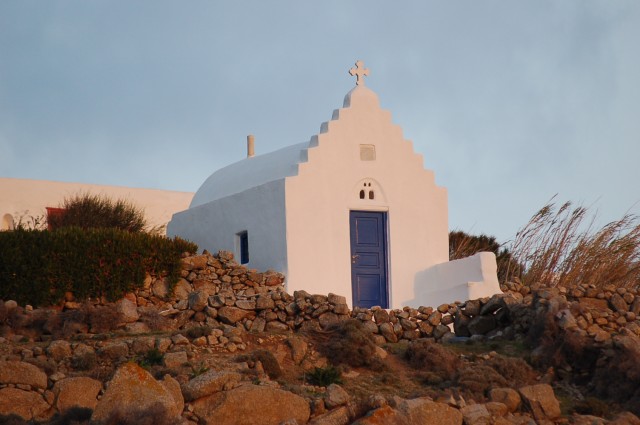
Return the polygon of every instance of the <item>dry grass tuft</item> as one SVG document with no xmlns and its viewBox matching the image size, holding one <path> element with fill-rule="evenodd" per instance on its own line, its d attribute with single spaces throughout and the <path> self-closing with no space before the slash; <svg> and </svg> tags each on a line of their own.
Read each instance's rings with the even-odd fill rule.
<svg viewBox="0 0 640 425">
<path fill-rule="evenodd" d="M 372 334 L 365 329 L 360 321 L 356 319 L 351 319 L 340 323 L 323 332 L 314 332 L 310 334 L 315 341 L 318 351 L 328 359 L 333 364 L 337 366 L 343 364 L 355 367 L 367 367 L 373 370 L 380 370 L 384 369 L 385 365 L 376 354 L 377 350 Z"/>
<path fill-rule="evenodd" d="M 495 369 L 488 365 L 484 364 L 476 364 L 463 367 L 459 372 L 458 383 L 463 390 L 475 400 L 482 400 L 488 391 L 493 388 L 508 387 L 510 382 L 499 374 Z"/>
<path fill-rule="evenodd" d="M 174 418 L 170 418 L 167 414 L 166 409 L 160 403 L 156 403 L 149 408 L 141 410 L 120 409 L 112 412 L 106 420 L 101 423 L 104 425 L 171 425 L 175 424 Z"/>
<path fill-rule="evenodd" d="M 571 287 L 577 284 L 601 286 L 609 284 L 619 287 L 635 287 L 640 281 L 640 224 L 637 216 L 628 214 L 618 220 L 607 224 L 598 230 L 594 230 L 595 214 L 590 220 L 587 208 L 581 207 L 573 207 L 570 201 L 558 207 L 551 201 L 536 213 L 524 227 L 518 232 L 510 250 L 516 262 L 509 265 L 521 264 L 508 271 L 507 278 L 521 277 L 526 284 L 538 283 L 547 286 L 560 286 Z"/>
<path fill-rule="evenodd" d="M 411 366 L 424 372 L 428 372 L 424 377 L 425 380 L 434 383 L 438 382 L 438 378 L 445 381 L 454 379 L 460 364 L 459 356 L 453 351 L 430 339 L 419 339 L 411 343 L 408 347 L 405 355 L 408 361 Z"/>
</svg>

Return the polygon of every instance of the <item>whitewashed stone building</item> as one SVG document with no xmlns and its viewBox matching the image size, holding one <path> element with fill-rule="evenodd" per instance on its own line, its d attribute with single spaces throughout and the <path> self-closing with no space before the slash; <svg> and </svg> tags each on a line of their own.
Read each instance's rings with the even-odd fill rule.
<svg viewBox="0 0 640 425">
<path fill-rule="evenodd" d="M 253 156 L 253 139 L 249 136 L 247 158 L 214 172 L 197 191 L 188 210 L 174 214 L 168 226 L 168 236 L 178 235 L 195 242 L 201 247 L 214 252 L 221 249 L 235 251 L 238 261 L 252 268 L 277 270 L 286 274 L 287 291 L 304 290 L 313 293 L 334 293 L 345 295 L 351 305 L 367 307 L 377 305 L 387 308 L 437 304 L 487 296 L 499 292 L 494 254 L 488 252 L 453 262 L 448 262 L 448 210 L 446 189 L 436 185 L 433 172 L 424 168 L 422 156 L 414 151 L 411 142 L 404 139 L 401 128 L 393 123 L 389 112 L 380 108 L 377 95 L 365 86 L 363 78 L 368 73 L 358 61 L 350 73 L 357 76 L 356 87 L 345 96 L 343 108 L 334 111 L 331 121 L 322 124 L 320 132 L 307 142 L 290 146 L 268 154 Z"/>
</svg>

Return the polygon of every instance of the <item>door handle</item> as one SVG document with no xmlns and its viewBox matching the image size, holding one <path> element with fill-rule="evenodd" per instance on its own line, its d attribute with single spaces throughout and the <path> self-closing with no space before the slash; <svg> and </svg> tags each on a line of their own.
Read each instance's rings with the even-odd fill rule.
<svg viewBox="0 0 640 425">
<path fill-rule="evenodd" d="M 357 255 L 352 255 L 351 257 L 352 261 L 352 265 L 353 263 L 354 265 L 359 257 L 359 255 L 355 254 Z"/>
</svg>

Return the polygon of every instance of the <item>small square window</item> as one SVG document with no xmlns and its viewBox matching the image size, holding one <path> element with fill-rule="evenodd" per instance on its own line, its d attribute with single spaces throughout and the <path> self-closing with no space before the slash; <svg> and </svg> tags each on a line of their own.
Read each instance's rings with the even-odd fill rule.
<svg viewBox="0 0 640 425">
<path fill-rule="evenodd" d="M 376 154 L 375 145 L 367 144 L 361 144 L 360 147 L 360 159 L 363 161 L 372 161 L 376 160 Z"/>
<path fill-rule="evenodd" d="M 237 245 L 239 253 L 240 261 L 241 264 L 247 264 L 249 261 L 249 247 L 248 232 L 244 231 L 236 234 L 237 240 Z"/>
</svg>

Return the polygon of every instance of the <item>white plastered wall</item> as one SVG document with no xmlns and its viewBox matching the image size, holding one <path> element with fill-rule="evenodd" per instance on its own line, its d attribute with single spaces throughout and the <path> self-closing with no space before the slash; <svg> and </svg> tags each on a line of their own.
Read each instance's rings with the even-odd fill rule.
<svg viewBox="0 0 640 425">
<path fill-rule="evenodd" d="M 387 211 L 388 215 L 389 301 L 390 307 L 397 308 L 415 300 L 414 285 L 417 273 L 428 267 L 448 260 L 447 194 L 445 189 L 435 185 L 433 172 L 424 169 L 422 156 L 414 152 L 411 142 L 403 139 L 401 128 L 391 123 L 390 112 L 380 109 L 376 94 L 364 87 L 357 87 L 345 98 L 345 107 L 334 113 L 334 119 L 322 126 L 322 133 L 312 140 L 308 153 L 308 162 L 300 164 L 297 176 L 286 177 L 287 250 L 288 262 L 287 288 L 289 293 L 300 288 L 312 293 L 325 293 L 332 292 L 345 295 L 351 305 L 351 278 L 349 210 Z M 374 200 L 359 200 L 359 182 L 369 178 L 380 188 Z M 376 161 L 361 161 L 360 156 L 360 144 L 376 145 Z"/>
<path fill-rule="evenodd" d="M 254 187 L 239 193 L 206 203 L 175 214 L 168 226 L 167 232 L 169 236 L 179 235 L 198 244 L 201 249 L 207 249 L 215 253 L 219 250 L 226 250 L 236 253 L 236 260 L 240 262 L 236 236 L 238 232 L 247 231 L 249 243 L 249 260 L 248 267 L 260 270 L 274 269 L 286 273 L 287 269 L 286 244 L 285 238 L 286 232 L 284 205 L 284 179 L 274 181 Z"/>
<path fill-rule="evenodd" d="M 422 300 L 428 300 L 430 306 L 437 306 L 442 304 L 488 297 L 501 292 L 497 276 L 497 269 L 495 253 L 489 252 L 481 252 L 469 257 L 435 265 L 425 270 L 417 275 L 415 289 L 416 296 L 415 300 L 410 300 L 407 304 L 412 305 Z"/>
<path fill-rule="evenodd" d="M 84 193 L 106 196 L 113 199 L 125 199 L 144 210 L 146 218 L 151 226 L 165 226 L 174 212 L 187 208 L 193 196 L 192 192 L 184 192 L 88 184 L 24 179 L 0 178 L 0 226 L 5 226 L 9 226 L 11 220 L 16 224 L 22 218 L 46 216 L 46 207 L 58 207 L 67 198 Z M 8 229 L 0 227 L 0 231 Z"/>
</svg>

